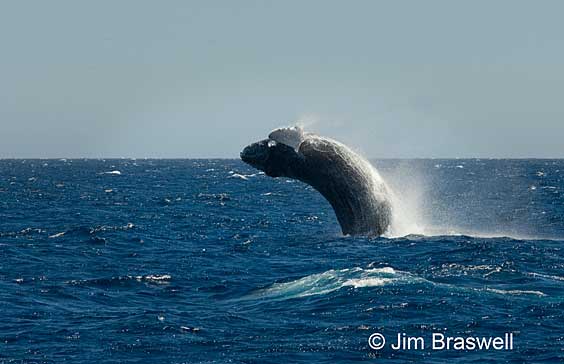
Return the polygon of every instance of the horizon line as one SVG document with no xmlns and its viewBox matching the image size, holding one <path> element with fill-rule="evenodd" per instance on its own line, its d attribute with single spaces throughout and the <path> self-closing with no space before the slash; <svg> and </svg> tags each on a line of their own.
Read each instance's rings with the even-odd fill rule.
<svg viewBox="0 0 564 364">
<path fill-rule="evenodd" d="M 240 157 L 118 157 L 113 156 L 109 157 L 0 157 L 0 160 L 240 160 Z M 564 160 L 564 157 L 546 157 L 541 157 L 364 157 L 369 160 Z"/>
</svg>

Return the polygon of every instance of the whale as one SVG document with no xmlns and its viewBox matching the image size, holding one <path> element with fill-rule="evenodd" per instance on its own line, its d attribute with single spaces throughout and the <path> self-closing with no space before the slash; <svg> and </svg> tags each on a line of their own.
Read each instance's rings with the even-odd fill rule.
<svg viewBox="0 0 564 364">
<path fill-rule="evenodd" d="M 313 187 L 329 202 L 333 209 L 344 235 L 380 236 L 388 230 L 392 221 L 392 205 L 389 189 L 377 171 L 369 162 L 340 142 L 305 131 L 298 126 L 275 129 L 266 138 L 253 143 L 245 147 L 240 154 L 242 161 L 272 177 L 284 177 L 301 181 Z"/>
</svg>

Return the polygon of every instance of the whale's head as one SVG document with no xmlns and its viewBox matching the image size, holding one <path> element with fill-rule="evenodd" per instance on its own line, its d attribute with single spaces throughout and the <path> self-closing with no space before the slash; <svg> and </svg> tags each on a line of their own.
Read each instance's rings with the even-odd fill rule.
<svg viewBox="0 0 564 364">
<path fill-rule="evenodd" d="M 273 177 L 287 176 L 288 177 L 295 177 L 303 159 L 296 151 L 293 147 L 277 142 L 272 139 L 265 139 L 251 144 L 244 148 L 240 154 L 241 159 L 246 163 L 257 169 L 264 171 L 266 175 Z"/>
<path fill-rule="evenodd" d="M 243 161 L 248 164 L 260 170 L 265 170 L 270 154 L 271 144 L 269 139 L 265 139 L 255 143 L 250 144 L 241 151 L 240 156 Z"/>
</svg>

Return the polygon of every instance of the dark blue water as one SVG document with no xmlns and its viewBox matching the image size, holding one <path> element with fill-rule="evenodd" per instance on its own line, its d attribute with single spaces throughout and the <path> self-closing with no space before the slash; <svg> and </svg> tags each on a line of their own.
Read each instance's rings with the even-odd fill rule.
<svg viewBox="0 0 564 364">
<path fill-rule="evenodd" d="M 379 238 L 343 237 L 329 204 L 311 188 L 299 182 L 264 177 L 235 160 L 0 160 L 0 363 L 35 363 L 88 362 L 107 363 L 325 363 L 372 362 L 377 363 L 431 362 L 438 363 L 563 362 L 564 354 L 564 160 L 451 160 L 373 161 L 384 176 L 403 198 L 418 197 L 410 208 L 426 229 L 444 235 Z M 430 339 L 432 332 L 455 336 L 494 336 L 514 332 L 514 350 L 460 351 L 370 349 L 367 337 L 379 331 L 391 341 L 398 332 Z"/>
</svg>

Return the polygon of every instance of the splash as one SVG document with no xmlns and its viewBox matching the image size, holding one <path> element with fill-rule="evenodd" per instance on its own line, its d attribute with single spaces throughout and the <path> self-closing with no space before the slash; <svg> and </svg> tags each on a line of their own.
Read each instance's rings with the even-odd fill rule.
<svg viewBox="0 0 564 364">
<path fill-rule="evenodd" d="M 406 160 L 399 161 L 392 167 L 384 171 L 383 176 L 389 188 L 393 207 L 393 219 L 391 227 L 385 236 L 391 238 L 402 237 L 410 235 L 435 236 L 467 236 L 486 239 L 497 238 L 508 238 L 520 240 L 559 239 L 554 237 L 545 236 L 541 237 L 516 231 L 505 226 L 501 222 L 495 226 L 485 227 L 473 224 L 477 226 L 468 226 L 468 222 L 457 219 L 458 214 L 452 212 L 461 209 L 468 209 L 469 206 L 451 203 L 457 199 L 444 199 L 430 198 L 435 194 L 436 182 L 435 177 L 427 171 L 422 170 L 422 166 Z M 436 164 L 434 168 L 441 168 L 442 164 Z M 460 169 L 455 164 L 452 168 Z"/>
<path fill-rule="evenodd" d="M 401 237 L 409 235 L 427 235 L 431 234 L 429 225 L 426 221 L 423 206 L 425 198 L 426 182 L 419 172 L 411 166 L 400 163 L 392 170 L 387 172 L 383 178 L 388 189 L 392 206 L 392 222 L 390 227 L 385 236 L 391 238 Z"/>
<path fill-rule="evenodd" d="M 464 226 L 464 222 L 458 221 L 454 218 L 455 214 L 449 214 L 444 212 L 461 206 L 445 206 L 443 200 L 430 200 L 434 186 L 433 177 L 421 170 L 416 166 L 408 161 L 399 161 L 396 165 L 383 173 L 379 178 L 383 180 L 388 192 L 392 207 L 392 219 L 390 227 L 384 236 L 390 238 L 406 237 L 410 235 L 433 236 L 469 236 L 477 238 L 508 238 L 522 240 L 553 239 L 547 236 L 541 237 L 523 233 L 518 233 L 501 225 L 488 229 L 481 227 L 476 228 Z M 379 174 L 374 166 L 374 173 Z"/>
<path fill-rule="evenodd" d="M 320 122 L 320 118 L 319 115 L 311 113 L 306 113 L 308 114 L 303 114 L 299 116 L 295 123 L 296 125 L 297 126 L 303 129 L 311 129 Z"/>
</svg>

